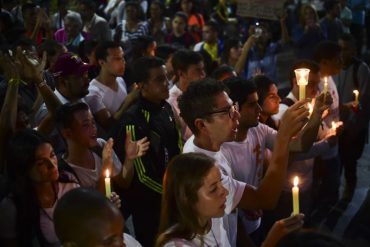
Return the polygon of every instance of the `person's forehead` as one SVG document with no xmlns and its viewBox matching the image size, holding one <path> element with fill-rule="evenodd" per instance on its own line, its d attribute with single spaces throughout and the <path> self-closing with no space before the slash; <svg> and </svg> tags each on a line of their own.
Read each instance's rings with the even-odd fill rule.
<svg viewBox="0 0 370 247">
<path fill-rule="evenodd" d="M 228 95 L 225 91 L 222 92 L 214 96 L 214 103 L 216 108 L 221 108 L 229 106 L 231 106 L 233 103 L 229 96 Z"/>
</svg>

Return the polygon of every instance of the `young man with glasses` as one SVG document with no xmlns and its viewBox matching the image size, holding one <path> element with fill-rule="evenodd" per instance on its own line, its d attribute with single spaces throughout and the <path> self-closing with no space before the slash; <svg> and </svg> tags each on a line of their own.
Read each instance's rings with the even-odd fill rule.
<svg viewBox="0 0 370 247">
<path fill-rule="evenodd" d="M 191 83 L 188 88 L 179 99 L 180 114 L 194 134 L 186 143 L 184 147 L 184 153 L 193 152 L 200 152 L 215 158 L 223 175 L 223 184 L 228 190 L 230 194 L 235 194 L 230 198 L 236 204 L 245 209 L 263 209 L 274 208 L 277 202 L 285 178 L 289 154 L 289 144 L 292 137 L 296 135 L 306 122 L 308 115 L 308 111 L 302 106 L 308 101 L 300 101 L 289 109 L 282 122 L 281 129 L 277 135 L 275 147 L 271 160 L 271 164 L 266 174 L 259 187 L 247 186 L 242 182 L 238 182 L 232 179 L 233 175 L 233 171 L 229 163 L 220 150 L 223 143 L 230 141 L 234 141 L 238 130 L 240 116 L 238 106 L 232 102 L 227 93 L 227 89 L 223 83 L 210 79 L 205 79 Z M 228 240 L 231 246 L 236 246 L 237 220 L 237 216 L 236 212 L 231 212 L 231 214 L 224 216 L 223 227 L 228 236 Z"/>
</svg>

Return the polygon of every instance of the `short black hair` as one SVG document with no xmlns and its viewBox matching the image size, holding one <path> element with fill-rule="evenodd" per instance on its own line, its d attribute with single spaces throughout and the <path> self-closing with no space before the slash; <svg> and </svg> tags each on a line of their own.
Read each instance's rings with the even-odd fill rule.
<svg viewBox="0 0 370 247">
<path fill-rule="evenodd" d="M 356 44 L 356 40 L 355 40 L 354 36 L 348 33 L 346 33 L 344 34 L 338 39 L 348 43 L 349 44 L 351 48 L 355 48 L 355 49 L 357 48 Z"/>
<path fill-rule="evenodd" d="M 106 60 L 106 59 L 108 56 L 108 49 L 117 48 L 121 47 L 120 46 L 119 43 L 112 41 L 105 41 L 97 45 L 95 52 L 95 56 L 97 61 L 100 60 Z"/>
<path fill-rule="evenodd" d="M 200 118 L 204 116 L 208 113 L 214 110 L 215 106 L 214 98 L 218 95 L 223 92 L 228 92 L 227 87 L 222 82 L 209 78 L 199 80 L 192 82 L 184 93 L 179 97 L 178 102 L 181 117 L 183 118 L 185 122 L 194 134 L 197 135 L 199 132 L 194 123 L 195 119 Z"/>
<path fill-rule="evenodd" d="M 255 84 L 257 88 L 258 99 L 258 103 L 262 106 L 265 99 L 270 89 L 271 85 L 275 84 L 273 80 L 267 76 L 265 75 L 257 75 L 253 77 L 252 78 L 252 79 Z"/>
<path fill-rule="evenodd" d="M 174 15 L 172 19 L 172 21 L 175 17 L 179 17 L 182 18 L 185 22 L 186 27 L 187 25 L 188 15 L 184 12 L 182 11 L 177 11 Z"/>
<path fill-rule="evenodd" d="M 306 59 L 302 59 L 295 62 L 292 66 L 290 70 L 290 78 L 291 86 L 293 86 L 293 80 L 296 78 L 294 70 L 297 69 L 302 68 L 306 68 L 310 70 L 310 74 L 311 72 L 315 73 L 319 73 L 320 69 L 320 68 L 319 64 L 314 61 Z"/>
<path fill-rule="evenodd" d="M 217 80 L 223 80 L 221 79 L 225 77 L 225 75 L 229 75 L 234 76 L 234 73 L 236 73 L 233 67 L 229 66 L 225 64 L 222 65 L 218 66 L 212 73 L 211 77 Z"/>
<path fill-rule="evenodd" d="M 182 49 L 175 52 L 172 59 L 172 65 L 175 73 L 177 76 L 178 71 L 186 72 L 190 65 L 197 64 L 202 61 L 203 61 L 203 59 L 202 55 L 197 52 L 189 50 Z"/>
<path fill-rule="evenodd" d="M 55 231 L 62 244 L 69 242 L 75 242 L 78 246 L 82 243 L 89 237 L 86 232 L 89 224 L 90 224 L 96 219 L 100 219 L 110 221 L 119 211 L 105 196 L 98 192 L 91 189 L 83 188 L 76 188 L 66 193 L 58 202 L 54 211 L 53 218 L 54 219 Z"/>
<path fill-rule="evenodd" d="M 94 10 L 94 12 L 97 8 L 97 2 L 94 0 L 80 0 L 79 3 L 86 6 L 87 7 L 91 10 Z"/>
<path fill-rule="evenodd" d="M 340 3 L 340 1 L 336 0 L 328 0 L 324 1 L 324 6 L 325 12 L 328 12 L 332 10 L 336 5 Z"/>
<path fill-rule="evenodd" d="M 147 83 L 150 78 L 150 70 L 154 68 L 162 67 L 165 64 L 163 60 L 159 58 L 155 57 L 141 57 L 136 60 L 133 65 L 133 77 L 135 82 L 142 83 Z"/>
<path fill-rule="evenodd" d="M 72 125 L 74 121 L 74 113 L 81 111 L 89 111 L 89 108 L 87 104 L 83 102 L 77 102 L 75 103 L 67 103 L 61 106 L 57 109 L 55 120 L 58 127 L 61 130 L 65 128 L 70 128 Z"/>
<path fill-rule="evenodd" d="M 327 41 L 323 41 L 316 45 L 315 49 L 314 47 L 314 52 L 313 56 L 315 61 L 319 63 L 323 60 L 330 59 L 331 59 L 339 55 L 341 51 L 341 49 L 338 43 L 333 41 L 325 40 Z"/>
<path fill-rule="evenodd" d="M 174 54 L 178 49 L 175 47 L 169 44 L 162 44 L 158 46 L 156 50 L 156 56 L 164 60 L 165 62 L 170 56 L 170 55 Z"/>
<path fill-rule="evenodd" d="M 229 97 L 234 101 L 232 102 L 236 102 L 241 106 L 244 104 L 250 94 L 257 92 L 257 88 L 255 84 L 252 80 L 248 80 L 241 77 L 231 77 L 229 78 L 224 80 L 223 82 L 229 90 Z"/>
<path fill-rule="evenodd" d="M 219 32 L 219 25 L 217 21 L 216 20 L 210 19 L 209 21 L 205 22 L 204 26 L 207 26 L 211 28 L 212 30 L 213 31 L 215 32 Z"/>
</svg>

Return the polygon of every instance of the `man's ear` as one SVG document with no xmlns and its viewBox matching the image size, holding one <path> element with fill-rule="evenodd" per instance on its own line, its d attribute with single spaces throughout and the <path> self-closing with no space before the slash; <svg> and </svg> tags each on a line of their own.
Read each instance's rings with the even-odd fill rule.
<svg viewBox="0 0 370 247">
<path fill-rule="evenodd" d="M 199 118 L 197 118 L 194 120 L 194 124 L 196 128 L 197 128 L 199 132 L 203 132 L 201 131 L 205 130 L 206 126 L 204 122 L 206 120 Z"/>
<path fill-rule="evenodd" d="M 106 62 L 102 59 L 100 59 L 97 61 L 100 67 L 102 67 L 102 65 Z"/>
<path fill-rule="evenodd" d="M 72 135 L 73 136 L 72 130 L 69 128 L 64 128 L 62 129 L 61 130 L 62 135 L 65 139 L 69 139 Z"/>
</svg>

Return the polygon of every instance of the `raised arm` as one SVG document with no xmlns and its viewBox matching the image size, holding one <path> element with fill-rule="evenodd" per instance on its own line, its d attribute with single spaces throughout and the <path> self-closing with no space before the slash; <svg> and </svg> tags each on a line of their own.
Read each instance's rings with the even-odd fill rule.
<svg viewBox="0 0 370 247">
<path fill-rule="evenodd" d="M 239 207 L 246 209 L 271 209 L 275 207 L 280 195 L 286 176 L 289 154 L 289 144 L 293 136 L 295 136 L 302 128 L 306 124 L 309 113 L 307 109 L 304 106 L 309 100 L 303 100 L 296 103 L 288 109 L 282 118 L 279 131 L 277 133 L 270 163 L 265 176 L 261 182 L 260 186 L 257 189 L 247 186 L 239 203 Z"/>
<path fill-rule="evenodd" d="M 307 124 L 299 134 L 294 138 L 290 144 L 290 152 L 304 152 L 308 151 L 316 140 L 318 131 L 321 124 L 322 118 L 321 118 L 324 111 L 329 108 L 333 101 L 329 93 L 321 93 L 316 99 L 314 108 L 310 118 Z"/>
</svg>

